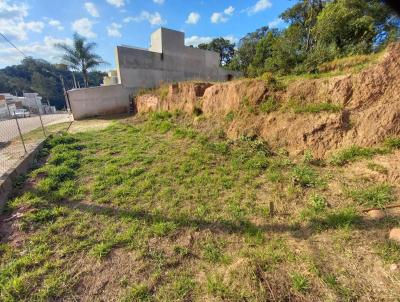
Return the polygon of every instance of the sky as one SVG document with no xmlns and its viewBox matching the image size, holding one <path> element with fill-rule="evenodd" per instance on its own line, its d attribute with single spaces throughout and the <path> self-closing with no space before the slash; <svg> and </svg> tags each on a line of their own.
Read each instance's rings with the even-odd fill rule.
<svg viewBox="0 0 400 302">
<path fill-rule="evenodd" d="M 61 62 L 60 53 L 54 45 L 60 42 L 70 44 L 75 32 L 98 44 L 97 52 L 109 65 L 100 68 L 104 70 L 114 68 L 114 48 L 118 45 L 127 45 L 145 48 L 149 47 L 151 33 L 161 27 L 169 28 L 185 32 L 185 44 L 196 46 L 200 43 L 208 42 L 214 37 L 223 37 L 237 43 L 239 39 L 247 33 L 266 25 L 273 27 L 281 28 L 286 25 L 278 17 L 284 10 L 294 4 L 295 0 L 179 0 L 92 0 L 86 1 L 76 0 L 0 0 L 0 31 L 28 56 L 47 60 L 53 63 Z M 0 36 L 0 68 L 10 65 L 18 64 L 24 57 Z"/>
</svg>

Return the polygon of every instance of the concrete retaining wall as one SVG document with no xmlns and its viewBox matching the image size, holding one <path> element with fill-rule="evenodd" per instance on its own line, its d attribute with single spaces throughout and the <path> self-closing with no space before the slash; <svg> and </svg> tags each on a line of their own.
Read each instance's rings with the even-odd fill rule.
<svg viewBox="0 0 400 302">
<path fill-rule="evenodd" d="M 12 191 L 13 187 L 13 182 L 20 176 L 26 174 L 29 169 L 31 168 L 34 161 L 38 153 L 44 145 L 45 140 L 42 140 L 36 147 L 35 149 L 31 151 L 20 160 L 4 174 L 0 178 L 0 212 L 4 206 L 9 196 Z"/>
<path fill-rule="evenodd" d="M 130 105 L 130 96 L 134 89 L 128 89 L 120 85 L 113 85 L 111 86 L 104 86 L 80 89 L 69 90 L 68 95 L 74 119 L 78 120 L 90 117 L 101 116 L 116 114 L 128 113 Z"/>
</svg>

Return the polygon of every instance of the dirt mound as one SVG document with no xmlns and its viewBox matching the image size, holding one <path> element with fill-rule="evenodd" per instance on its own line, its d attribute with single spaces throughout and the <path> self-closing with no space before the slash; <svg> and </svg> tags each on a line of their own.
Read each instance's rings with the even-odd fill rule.
<svg viewBox="0 0 400 302">
<path fill-rule="evenodd" d="M 138 113 L 156 110 L 181 110 L 190 114 L 198 107 L 207 116 L 215 116 L 222 119 L 231 111 L 234 118 L 225 124 L 228 137 L 233 138 L 243 135 L 257 135 L 274 146 L 285 147 L 290 153 L 299 153 L 307 149 L 312 150 L 315 156 L 322 157 L 333 150 L 353 145 L 368 146 L 381 142 L 387 136 L 400 134 L 400 42 L 389 46 L 379 62 L 358 73 L 327 78 L 297 81 L 289 85 L 284 91 L 277 89 L 261 80 L 240 80 L 231 82 L 214 84 L 206 83 L 181 83 L 170 86 L 168 94 L 164 97 L 152 94 L 142 95 L 137 98 Z M 311 104 L 330 104 L 341 110 L 325 110 L 297 113 L 289 106 L 294 102 L 301 106 L 307 106 Z M 266 114 L 261 110 L 262 103 L 269 99 L 275 99 L 278 108 Z"/>
</svg>

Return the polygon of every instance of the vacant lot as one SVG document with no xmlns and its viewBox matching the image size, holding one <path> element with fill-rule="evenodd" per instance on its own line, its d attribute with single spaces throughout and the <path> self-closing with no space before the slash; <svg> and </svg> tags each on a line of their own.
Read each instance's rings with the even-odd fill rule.
<svg viewBox="0 0 400 302">
<path fill-rule="evenodd" d="M 381 208 L 398 201 L 399 191 L 392 168 L 399 165 L 399 139 L 390 138 L 382 146 L 344 150 L 326 161 L 317 160 L 307 153 L 297 158 L 288 157 L 284 149 L 272 150 L 264 143 L 254 138 L 245 137 L 230 142 L 215 124 L 200 117 L 193 120 L 178 114 L 157 113 L 115 123 L 101 130 L 55 136 L 43 151 L 38 167 L 16 186 L 16 195 L 2 217 L 0 255 L 0 301 L 61 300 L 68 301 L 313 301 L 396 300 L 400 295 L 400 272 L 392 265 L 400 262 L 400 247 L 386 239 L 389 230 L 400 224 L 399 217 L 387 216 L 379 220 L 368 219 L 362 209 Z"/>
</svg>

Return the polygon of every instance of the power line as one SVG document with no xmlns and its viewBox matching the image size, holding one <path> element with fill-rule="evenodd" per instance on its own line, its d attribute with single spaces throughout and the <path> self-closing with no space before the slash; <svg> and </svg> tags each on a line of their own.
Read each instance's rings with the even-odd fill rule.
<svg viewBox="0 0 400 302">
<path fill-rule="evenodd" d="M 2 33 L 0 31 L 0 35 L 14 48 L 19 52 L 25 57 L 27 57 L 27 55 L 22 51 L 14 44 Z"/>
</svg>

